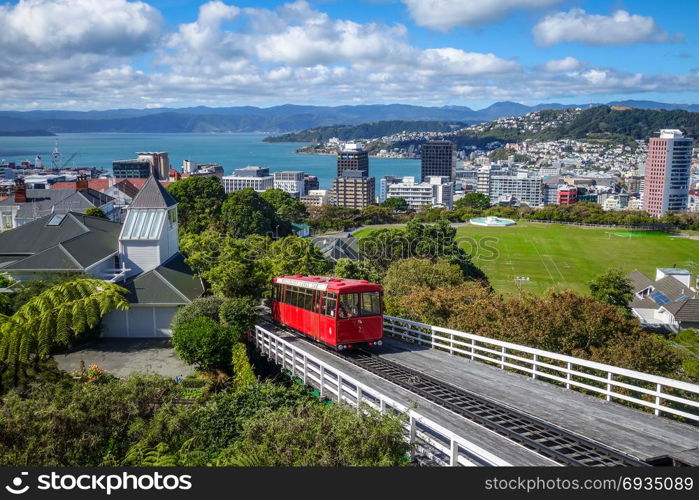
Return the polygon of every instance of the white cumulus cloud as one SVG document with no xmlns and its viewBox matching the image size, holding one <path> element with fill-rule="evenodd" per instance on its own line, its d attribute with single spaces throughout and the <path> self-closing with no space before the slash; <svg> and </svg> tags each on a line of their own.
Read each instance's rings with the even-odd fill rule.
<svg viewBox="0 0 699 500">
<path fill-rule="evenodd" d="M 21 0 L 16 4 L 0 5 L 0 54 L 20 56 L 24 58 L 37 59 L 48 56 L 82 53 L 116 55 L 129 55 L 151 48 L 160 36 L 163 22 L 158 10 L 141 1 L 111 0 Z"/>
<path fill-rule="evenodd" d="M 458 26 L 474 26 L 504 18 L 516 9 L 530 9 L 550 6 L 559 3 L 560 0 L 401 0 L 407 6 L 410 15 L 417 25 L 436 30 L 447 31 Z"/>
<path fill-rule="evenodd" d="M 533 31 L 536 43 L 543 46 L 548 46 L 565 42 L 578 42 L 590 45 L 626 45 L 643 42 L 657 43 L 670 41 L 678 37 L 672 36 L 658 26 L 653 18 L 629 13 L 624 10 L 618 10 L 610 15 L 589 14 L 583 9 L 576 8 L 566 12 L 560 12 L 547 16 L 534 27 Z"/>
<path fill-rule="evenodd" d="M 555 60 L 551 60 L 545 63 L 543 66 L 544 71 L 551 73 L 567 72 L 571 71 L 576 70 L 582 67 L 582 63 L 577 59 L 571 56 L 564 57 L 566 58 Z"/>
</svg>

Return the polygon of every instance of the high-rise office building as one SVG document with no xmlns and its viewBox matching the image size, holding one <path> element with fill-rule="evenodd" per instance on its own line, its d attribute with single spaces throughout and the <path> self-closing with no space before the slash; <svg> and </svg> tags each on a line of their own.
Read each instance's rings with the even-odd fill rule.
<svg viewBox="0 0 699 500">
<path fill-rule="evenodd" d="M 456 151 L 453 143 L 446 141 L 438 141 L 429 141 L 423 144 L 421 150 L 421 181 L 426 181 L 428 177 L 432 176 L 449 177 L 450 181 L 455 181 L 456 155 Z"/>
<path fill-rule="evenodd" d="M 343 149 L 337 155 L 337 178 L 342 177 L 343 173 L 348 170 L 353 170 L 363 172 L 364 176 L 368 176 L 369 164 L 367 151 L 364 151 L 362 145 L 349 143 L 344 145 Z"/>
<path fill-rule="evenodd" d="M 653 216 L 660 217 L 669 212 L 683 211 L 687 210 L 693 139 L 684 137 L 682 131 L 674 129 L 662 129 L 658 137 L 650 138 L 645 169 L 643 204 L 643 209 Z"/>
<path fill-rule="evenodd" d="M 149 162 L 135 159 L 129 160 L 116 160 L 112 162 L 112 169 L 114 178 L 121 179 L 147 179 L 153 174 L 152 166 Z"/>
</svg>

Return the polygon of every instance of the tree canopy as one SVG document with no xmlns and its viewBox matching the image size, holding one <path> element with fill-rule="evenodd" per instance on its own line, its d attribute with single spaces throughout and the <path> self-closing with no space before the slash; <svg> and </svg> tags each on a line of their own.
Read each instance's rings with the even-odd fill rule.
<svg viewBox="0 0 699 500">
<path fill-rule="evenodd" d="M 214 294 L 224 297 L 249 296 L 260 297 L 268 290 L 272 277 L 284 274 L 310 274 L 321 275 L 329 271 L 330 265 L 311 241 L 295 236 L 289 236 L 275 240 L 271 238 L 255 235 L 244 238 L 236 238 L 220 234 L 214 231 L 206 231 L 200 234 L 188 235 L 182 239 L 180 246 L 187 256 L 187 261 L 209 284 Z"/>
<path fill-rule="evenodd" d="M 407 202 L 404 198 L 396 197 L 391 197 L 393 198 L 388 198 L 383 202 L 381 204 L 382 207 L 388 208 L 397 212 L 404 212 L 408 210 L 409 206 Z"/>
<path fill-rule="evenodd" d="M 614 269 L 609 269 L 608 271 L 599 276 L 589 283 L 589 287 L 591 296 L 601 301 L 626 311 L 629 309 L 629 303 L 633 297 L 633 288 L 631 282 L 620 270 Z"/>
<path fill-rule="evenodd" d="M 277 214 L 274 206 L 251 188 L 245 188 L 238 191 L 231 192 L 222 206 L 221 211 L 222 220 L 227 234 L 234 237 L 240 238 L 251 235 L 282 236 L 289 234 L 291 229 L 287 221 L 280 219 Z"/>
<path fill-rule="evenodd" d="M 260 196 L 273 207 L 279 219 L 288 225 L 294 222 L 299 222 L 304 220 L 308 215 L 306 206 L 297 199 L 282 189 L 270 189 L 263 192 Z"/>
<path fill-rule="evenodd" d="M 226 197 L 224 189 L 217 177 L 191 176 L 182 179 L 168 186 L 168 190 L 178 202 L 179 227 L 186 232 L 201 232 L 215 223 L 221 212 L 221 207 Z"/>
<path fill-rule="evenodd" d="M 484 210 L 488 209 L 491 205 L 490 200 L 488 196 L 482 193 L 473 192 L 475 193 L 468 193 L 461 198 L 455 202 L 455 209 L 469 209 Z"/>
</svg>

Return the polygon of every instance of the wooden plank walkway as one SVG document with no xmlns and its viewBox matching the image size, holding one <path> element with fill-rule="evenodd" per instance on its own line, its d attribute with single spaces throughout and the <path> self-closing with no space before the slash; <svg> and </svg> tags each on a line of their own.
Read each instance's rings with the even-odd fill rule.
<svg viewBox="0 0 699 500">
<path fill-rule="evenodd" d="M 475 361 L 391 338 L 384 337 L 384 346 L 374 351 L 390 360 L 529 414 L 645 461 L 671 456 L 684 463 L 699 466 L 699 428 L 601 399 L 586 395 L 518 374 L 509 372 Z"/>
</svg>

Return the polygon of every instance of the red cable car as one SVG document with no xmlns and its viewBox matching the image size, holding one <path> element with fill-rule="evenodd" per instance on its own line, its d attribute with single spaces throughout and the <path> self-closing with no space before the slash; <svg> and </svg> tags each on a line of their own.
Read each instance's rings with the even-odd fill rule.
<svg viewBox="0 0 699 500">
<path fill-rule="evenodd" d="M 366 345 L 381 345 L 383 332 L 383 316 L 382 285 L 360 280 L 297 275 L 273 277 L 272 317 L 275 322 L 289 327 L 311 338 L 340 350 Z"/>
</svg>

